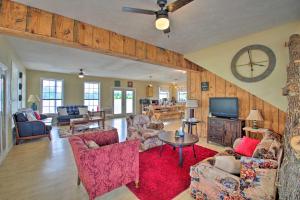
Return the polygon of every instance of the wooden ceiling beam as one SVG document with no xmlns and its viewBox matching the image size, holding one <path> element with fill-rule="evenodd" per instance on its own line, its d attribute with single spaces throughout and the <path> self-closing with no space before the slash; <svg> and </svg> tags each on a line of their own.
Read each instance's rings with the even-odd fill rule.
<svg viewBox="0 0 300 200">
<path fill-rule="evenodd" d="M 76 20 L 35 8 L 9 0 L 0 0 L 0 33 L 33 40 L 56 44 L 69 47 L 76 48 L 93 52 L 135 60 L 182 70 L 203 71 L 203 68 L 190 61 L 185 59 L 183 55 L 176 52 L 155 46 L 120 34 L 84 23 Z"/>
</svg>

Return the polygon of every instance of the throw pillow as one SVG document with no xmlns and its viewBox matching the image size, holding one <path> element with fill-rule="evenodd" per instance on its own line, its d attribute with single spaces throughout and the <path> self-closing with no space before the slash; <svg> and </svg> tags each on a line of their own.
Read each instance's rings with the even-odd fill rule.
<svg viewBox="0 0 300 200">
<path fill-rule="evenodd" d="M 16 121 L 19 122 L 24 122 L 28 121 L 27 117 L 22 113 L 17 113 L 16 116 Z"/>
<path fill-rule="evenodd" d="M 78 108 L 79 110 L 79 115 L 86 115 L 88 113 L 88 109 L 85 107 L 80 107 Z"/>
<path fill-rule="evenodd" d="M 245 156 L 250 157 L 252 156 L 254 151 L 255 151 L 256 146 L 260 143 L 260 140 L 254 139 L 247 137 L 243 137 L 243 138 L 240 144 L 236 146 L 236 148 L 234 149 L 236 153 L 238 153 Z"/>
<path fill-rule="evenodd" d="M 64 116 L 68 115 L 67 110 L 66 108 L 60 108 L 56 109 L 58 110 L 58 115 L 60 116 Z"/>
<path fill-rule="evenodd" d="M 91 140 L 89 140 L 85 141 L 85 142 L 88 147 L 88 148 L 93 149 L 99 148 L 99 146 L 95 141 Z"/>
<path fill-rule="evenodd" d="M 41 116 L 38 114 L 40 113 L 34 112 L 34 114 L 37 120 L 41 120 Z"/>
<path fill-rule="evenodd" d="M 34 114 L 35 113 L 29 112 L 27 114 L 26 112 L 27 119 L 30 121 L 36 121 L 37 120 Z"/>
<path fill-rule="evenodd" d="M 240 172 L 241 165 L 240 160 L 236 160 L 234 156 L 215 156 L 215 163 L 214 165 L 215 167 L 232 174 L 239 174 Z"/>
<path fill-rule="evenodd" d="M 263 158 L 269 158 L 268 154 L 267 156 L 270 147 L 273 142 L 272 140 L 262 140 L 257 146 L 255 149 L 254 153 L 253 153 L 252 157 L 257 158 L 265 159 Z"/>
</svg>

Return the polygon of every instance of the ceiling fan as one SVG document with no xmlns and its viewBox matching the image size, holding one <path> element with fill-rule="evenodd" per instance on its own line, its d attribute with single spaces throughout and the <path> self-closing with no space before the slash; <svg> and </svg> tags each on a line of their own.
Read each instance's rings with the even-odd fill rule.
<svg viewBox="0 0 300 200">
<path fill-rule="evenodd" d="M 160 10 L 156 11 L 144 9 L 135 8 L 129 7 L 125 7 L 127 6 L 122 7 L 122 11 L 127 12 L 137 13 L 141 14 L 154 15 L 156 16 L 155 25 L 155 27 L 159 30 L 163 31 L 165 33 L 169 33 L 170 31 L 170 22 L 168 17 L 168 13 L 170 12 L 174 12 L 187 4 L 193 1 L 194 0 L 178 0 L 171 3 L 167 5 L 167 0 L 157 0 L 157 3 L 160 8 Z"/>
<path fill-rule="evenodd" d="M 81 67 L 79 74 L 78 72 L 78 77 L 80 78 L 84 78 L 84 77 L 86 74 Z"/>
</svg>

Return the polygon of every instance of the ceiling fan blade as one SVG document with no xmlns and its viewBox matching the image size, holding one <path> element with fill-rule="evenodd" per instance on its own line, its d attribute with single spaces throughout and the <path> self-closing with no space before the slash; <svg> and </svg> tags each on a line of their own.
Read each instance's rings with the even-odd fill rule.
<svg viewBox="0 0 300 200">
<path fill-rule="evenodd" d="M 170 33 L 170 27 L 164 30 L 163 31 L 165 34 Z"/>
<path fill-rule="evenodd" d="M 122 7 L 122 11 L 127 12 L 136 13 L 143 14 L 152 15 L 156 15 L 156 11 L 142 9 L 136 8 L 126 7 Z"/>
<path fill-rule="evenodd" d="M 174 2 L 173 2 L 168 5 L 167 5 L 166 9 L 170 12 L 173 12 L 179 9 L 189 3 L 193 1 L 194 0 L 178 0 Z"/>
</svg>

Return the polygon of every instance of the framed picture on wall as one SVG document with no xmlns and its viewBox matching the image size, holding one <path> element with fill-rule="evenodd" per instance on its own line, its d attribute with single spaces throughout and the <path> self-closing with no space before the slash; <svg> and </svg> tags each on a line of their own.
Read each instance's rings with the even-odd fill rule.
<svg viewBox="0 0 300 200">
<path fill-rule="evenodd" d="M 120 80 L 115 80 L 114 82 L 114 86 L 117 87 L 121 87 L 121 83 Z"/>
<path fill-rule="evenodd" d="M 130 87 L 133 87 L 133 82 L 132 81 L 128 81 L 128 85 L 126 86 Z"/>
</svg>

